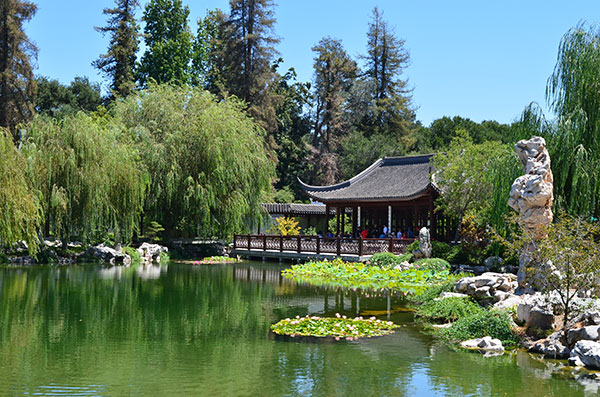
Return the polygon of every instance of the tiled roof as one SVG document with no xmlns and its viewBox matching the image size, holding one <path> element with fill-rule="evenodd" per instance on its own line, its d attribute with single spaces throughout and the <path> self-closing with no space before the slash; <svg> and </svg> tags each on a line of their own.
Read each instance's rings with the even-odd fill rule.
<svg viewBox="0 0 600 397">
<path fill-rule="evenodd" d="M 324 204 L 298 204 L 294 203 L 290 204 L 284 203 L 263 203 L 262 206 L 269 214 L 274 215 L 325 215 L 326 207 Z M 330 207 L 330 214 L 336 214 L 336 207 Z M 346 212 L 349 213 L 353 210 L 347 207 Z"/>
<path fill-rule="evenodd" d="M 370 201 L 395 200 L 409 200 L 419 197 L 430 188 L 437 189 L 430 179 L 432 168 L 430 161 L 433 154 L 425 155 L 401 157 L 385 157 L 378 160 L 365 170 L 349 180 L 331 186 L 311 186 L 300 181 L 303 188 L 310 197 L 322 202 L 359 200 Z"/>
</svg>

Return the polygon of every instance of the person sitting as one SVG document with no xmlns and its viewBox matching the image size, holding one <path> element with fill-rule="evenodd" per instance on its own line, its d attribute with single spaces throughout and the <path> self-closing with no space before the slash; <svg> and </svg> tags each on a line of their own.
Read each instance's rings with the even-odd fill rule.
<svg viewBox="0 0 600 397">
<path fill-rule="evenodd" d="M 402 234 L 401 230 L 398 230 L 396 236 L 396 238 L 400 239 L 402 238 Z"/>
<path fill-rule="evenodd" d="M 382 230 L 382 234 L 386 236 L 387 237 L 389 230 L 387 226 L 388 225 L 384 225 Z"/>
<path fill-rule="evenodd" d="M 407 238 L 414 238 L 414 233 L 411 227 L 409 227 L 407 233 Z"/>
<path fill-rule="evenodd" d="M 366 228 L 362 228 L 364 229 L 361 232 L 361 236 L 363 239 L 367 238 L 368 233 Z"/>
<path fill-rule="evenodd" d="M 386 235 L 382 233 L 383 234 L 380 234 L 379 238 L 383 239 L 387 237 Z"/>
</svg>

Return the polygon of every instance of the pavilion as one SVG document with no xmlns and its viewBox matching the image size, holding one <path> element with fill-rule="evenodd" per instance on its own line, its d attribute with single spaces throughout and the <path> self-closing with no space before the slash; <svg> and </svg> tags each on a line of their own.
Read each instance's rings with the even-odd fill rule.
<svg viewBox="0 0 600 397">
<path fill-rule="evenodd" d="M 385 224 L 393 234 L 400 230 L 405 237 L 409 229 L 416 235 L 423 226 L 429 227 L 432 239 L 446 241 L 450 239 L 452 228 L 450 220 L 435 211 L 434 201 L 441 194 L 440 190 L 430 178 L 433 170 L 431 159 L 433 154 L 401 157 L 385 157 L 378 160 L 362 172 L 348 180 L 330 186 L 311 186 L 299 181 L 306 194 L 314 200 L 325 204 L 325 214 L 335 213 L 337 229 L 333 232 L 340 236 L 340 225 L 344 225 L 345 216 L 350 216 L 352 221 L 352 236 L 358 236 L 361 230 L 365 228 L 377 237 Z"/>
</svg>

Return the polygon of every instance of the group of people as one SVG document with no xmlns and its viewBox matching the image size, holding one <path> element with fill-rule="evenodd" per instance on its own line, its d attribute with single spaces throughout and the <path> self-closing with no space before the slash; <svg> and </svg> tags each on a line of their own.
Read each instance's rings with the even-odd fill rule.
<svg viewBox="0 0 600 397">
<path fill-rule="evenodd" d="M 392 237 L 400 239 L 405 238 L 415 238 L 414 232 L 410 226 L 404 234 L 400 229 L 394 233 L 385 225 L 381 228 L 375 225 L 368 229 L 366 227 L 362 229 L 360 233 L 360 237 L 365 238 L 388 238 Z M 337 237 L 331 231 L 328 231 L 324 237 L 330 238 Z M 352 237 L 352 236 L 343 234 L 341 237 Z M 322 237 L 321 233 L 317 234 Z"/>
</svg>

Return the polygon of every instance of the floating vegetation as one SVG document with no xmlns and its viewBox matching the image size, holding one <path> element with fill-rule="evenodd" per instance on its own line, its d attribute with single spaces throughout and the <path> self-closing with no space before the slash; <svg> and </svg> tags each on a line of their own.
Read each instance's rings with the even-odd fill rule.
<svg viewBox="0 0 600 397">
<path fill-rule="evenodd" d="M 275 324 L 271 325 L 271 329 L 275 334 L 282 335 L 306 337 L 331 337 L 335 340 L 355 340 L 359 338 L 382 336 L 393 333 L 395 328 L 400 327 L 390 321 L 383 321 L 372 317 L 365 319 L 358 317 L 351 319 L 336 313 L 336 317 L 323 318 L 312 316 L 301 317 L 297 316 L 293 319 L 287 318 Z"/>
<path fill-rule="evenodd" d="M 327 260 L 310 262 L 294 266 L 281 272 L 287 277 L 293 277 L 296 281 L 307 282 L 317 285 L 329 285 L 352 288 L 375 289 L 394 289 L 402 292 L 413 293 L 422 292 L 425 286 L 442 283 L 460 278 L 460 276 L 452 274 L 447 269 L 441 270 L 432 269 L 427 266 L 422 267 L 416 264 L 409 267 L 384 267 L 369 265 L 361 263 L 353 263 L 345 262 L 340 259 L 336 259 L 332 261 Z"/>
<path fill-rule="evenodd" d="M 207 257 L 197 261 L 179 261 L 176 263 L 186 263 L 194 265 L 204 265 L 223 264 L 238 263 L 242 261 L 237 258 L 233 257 L 221 256 L 210 256 L 212 257 Z"/>
</svg>

